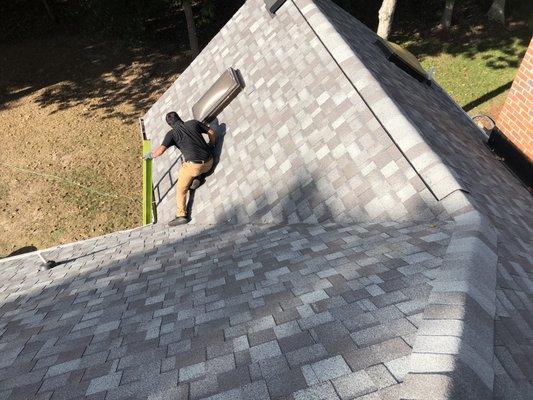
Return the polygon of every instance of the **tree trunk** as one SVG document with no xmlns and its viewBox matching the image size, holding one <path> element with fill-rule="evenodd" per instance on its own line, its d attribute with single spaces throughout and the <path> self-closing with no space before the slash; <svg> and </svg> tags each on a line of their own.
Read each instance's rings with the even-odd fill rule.
<svg viewBox="0 0 533 400">
<path fill-rule="evenodd" d="M 447 31 L 450 29 L 452 18 L 453 11 L 455 0 L 446 0 L 444 12 L 441 21 L 441 28 Z"/>
<path fill-rule="evenodd" d="M 488 18 L 492 20 L 495 20 L 503 25 L 505 24 L 505 0 L 494 0 L 487 14 Z"/>
<path fill-rule="evenodd" d="M 377 31 L 377 34 L 384 39 L 387 39 L 390 33 L 395 9 L 397 0 L 384 0 L 378 14 L 379 18 L 379 23 Z"/>
<path fill-rule="evenodd" d="M 191 3 L 189 0 L 184 0 L 182 4 L 186 18 L 190 46 L 193 56 L 196 57 L 199 53 L 199 49 L 198 40 Z"/>
<path fill-rule="evenodd" d="M 56 22 L 55 16 L 53 14 L 50 8 L 47 0 L 42 0 L 42 2 L 46 10 L 48 16 L 52 22 Z"/>
</svg>

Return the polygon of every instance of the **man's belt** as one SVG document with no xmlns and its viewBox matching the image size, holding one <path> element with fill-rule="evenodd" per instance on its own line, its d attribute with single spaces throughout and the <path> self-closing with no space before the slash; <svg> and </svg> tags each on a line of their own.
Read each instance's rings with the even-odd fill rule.
<svg viewBox="0 0 533 400">
<path fill-rule="evenodd" d="M 185 162 L 196 164 L 204 164 L 210 161 L 211 159 L 211 158 L 207 160 L 185 160 Z"/>
</svg>

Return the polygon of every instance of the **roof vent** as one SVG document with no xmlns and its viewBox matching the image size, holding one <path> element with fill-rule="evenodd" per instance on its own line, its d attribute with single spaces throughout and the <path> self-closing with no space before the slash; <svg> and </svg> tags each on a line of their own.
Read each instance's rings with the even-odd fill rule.
<svg viewBox="0 0 533 400">
<path fill-rule="evenodd" d="M 278 9 L 284 4 L 286 0 L 264 0 L 265 6 L 268 11 L 271 15 L 272 16 L 274 16 Z"/>
<path fill-rule="evenodd" d="M 199 120 L 206 123 L 212 122 L 221 111 L 238 95 L 245 85 L 239 70 L 235 70 L 232 68 L 228 68 L 217 80 L 199 100 L 192 108 L 192 112 L 195 119 Z"/>
<path fill-rule="evenodd" d="M 431 84 L 431 78 L 415 56 L 410 52 L 397 44 L 385 40 L 379 37 L 376 44 L 383 52 L 389 61 L 394 63 L 403 70 L 410 75 L 421 82 Z"/>
</svg>

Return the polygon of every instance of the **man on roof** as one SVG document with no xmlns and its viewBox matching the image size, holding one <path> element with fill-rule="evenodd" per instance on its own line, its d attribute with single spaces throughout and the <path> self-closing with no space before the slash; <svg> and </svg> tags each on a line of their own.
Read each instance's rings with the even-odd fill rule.
<svg viewBox="0 0 533 400">
<path fill-rule="evenodd" d="M 205 124 L 197 120 L 183 121 L 176 112 L 173 111 L 166 114 L 166 121 L 172 129 L 167 132 L 161 145 L 156 148 L 155 150 L 144 155 L 144 159 L 154 159 L 162 155 L 170 146 L 176 146 L 181 152 L 183 156 L 183 162 L 178 174 L 178 179 L 176 187 L 176 218 L 169 223 L 170 227 L 185 224 L 189 222 L 187 214 L 186 203 L 187 193 L 189 189 L 194 190 L 200 187 L 202 175 L 210 171 L 213 165 L 213 151 L 216 140 L 216 131 Z M 209 142 L 205 141 L 203 134 L 208 134 Z"/>
</svg>

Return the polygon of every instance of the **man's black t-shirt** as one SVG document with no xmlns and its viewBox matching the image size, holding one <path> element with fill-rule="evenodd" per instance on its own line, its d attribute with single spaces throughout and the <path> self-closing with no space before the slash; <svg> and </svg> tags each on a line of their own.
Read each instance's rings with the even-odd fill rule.
<svg viewBox="0 0 533 400">
<path fill-rule="evenodd" d="M 208 126 L 196 120 L 191 120 L 183 123 L 185 127 L 182 133 L 178 129 L 173 129 L 166 134 L 164 139 L 162 145 L 166 147 L 177 146 L 183 154 L 185 161 L 208 161 L 212 156 L 211 149 L 201 134 L 208 132 L 209 128 Z"/>
</svg>

